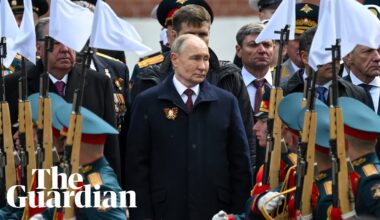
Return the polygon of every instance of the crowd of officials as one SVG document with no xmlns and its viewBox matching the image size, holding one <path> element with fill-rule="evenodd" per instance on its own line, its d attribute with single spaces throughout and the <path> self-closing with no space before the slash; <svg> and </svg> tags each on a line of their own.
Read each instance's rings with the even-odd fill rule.
<svg viewBox="0 0 380 220">
<path fill-rule="evenodd" d="M 84 179 L 84 184 L 90 184 L 94 191 L 135 191 L 137 207 L 125 208 L 76 208 L 76 219 L 179 220 L 265 219 L 269 216 L 285 219 L 333 219 L 380 218 L 380 141 L 380 47 L 374 48 L 358 45 L 336 65 L 329 63 L 318 66 L 318 74 L 315 80 L 315 110 L 318 114 L 315 150 L 316 171 L 312 191 L 312 215 L 300 216 L 295 207 L 295 193 L 281 194 L 295 186 L 297 151 L 305 112 L 301 106 L 305 84 L 312 76 L 308 58 L 312 42 L 318 26 L 319 5 L 300 1 L 296 5 L 295 38 L 281 48 L 278 41 L 270 40 L 259 43 L 255 41 L 282 0 L 249 0 L 249 4 L 258 11 L 260 21 L 242 26 L 236 34 L 235 58 L 233 62 L 220 60 L 209 46 L 209 36 L 214 16 L 212 9 L 206 0 L 162 0 L 153 12 L 162 28 L 161 51 L 140 59 L 130 75 L 123 52 L 98 50 L 91 54 L 91 61 L 85 81 L 82 106 L 83 124 L 80 152 L 80 172 Z M 27 81 L 27 93 L 32 104 L 33 118 L 37 122 L 38 93 L 40 89 L 40 76 L 47 65 L 52 103 L 54 146 L 59 155 L 63 154 L 65 137 L 75 90 L 80 87 L 81 70 L 76 52 L 62 43 L 56 41 L 50 53 L 46 54 L 44 37 L 48 35 L 50 18 L 42 16 L 50 9 L 46 0 L 33 0 L 38 59 L 36 65 L 26 63 Z M 352 165 L 349 184 L 353 195 L 353 214 L 343 216 L 334 212 L 333 203 L 329 132 L 329 106 L 333 73 L 337 73 L 338 103 L 343 108 L 346 151 Z M 263 165 L 268 144 L 268 114 L 270 106 L 270 90 L 274 83 L 275 66 L 281 62 L 280 81 L 284 96 L 277 109 L 281 122 L 282 148 L 278 187 L 271 189 L 262 186 L 264 172 Z M 18 142 L 18 82 L 24 73 L 21 69 L 21 57 L 17 56 L 11 66 L 4 73 L 6 100 L 9 104 L 16 148 Z M 0 219 L 21 219 L 23 211 L 1 203 Z M 53 213 L 50 209 L 45 210 L 30 208 L 28 215 L 33 219 L 52 219 Z M 8 0 L 18 23 L 22 22 L 23 0 Z M 365 0 L 363 4 L 380 19 L 380 2 Z M 96 1 L 77 1 L 78 4 L 93 11 Z"/>
</svg>

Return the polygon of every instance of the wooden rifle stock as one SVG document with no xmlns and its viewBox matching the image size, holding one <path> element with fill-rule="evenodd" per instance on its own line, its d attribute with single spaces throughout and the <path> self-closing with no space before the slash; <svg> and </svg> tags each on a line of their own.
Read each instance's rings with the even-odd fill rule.
<svg viewBox="0 0 380 220">
<path fill-rule="evenodd" d="M 352 195 L 350 187 L 350 181 L 348 173 L 347 159 L 346 155 L 342 109 L 338 105 L 338 89 L 336 65 L 340 62 L 341 57 L 340 52 L 340 39 L 336 39 L 336 44 L 325 50 L 331 50 L 332 54 L 332 69 L 333 73 L 332 86 L 332 92 L 330 92 L 330 134 L 331 156 L 333 166 L 332 173 L 333 208 L 339 208 L 343 216 L 354 216 L 355 212 L 352 204 L 354 200 L 350 195 Z"/>
</svg>

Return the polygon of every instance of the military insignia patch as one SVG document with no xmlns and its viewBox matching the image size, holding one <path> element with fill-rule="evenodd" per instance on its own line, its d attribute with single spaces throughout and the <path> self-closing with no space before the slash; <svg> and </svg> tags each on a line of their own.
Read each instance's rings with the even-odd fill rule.
<svg viewBox="0 0 380 220">
<path fill-rule="evenodd" d="M 355 166 L 359 166 L 365 162 L 366 160 L 366 158 L 364 157 L 357 159 L 353 161 L 352 162 L 353 165 Z"/>
<path fill-rule="evenodd" d="M 379 199 L 380 197 L 380 184 L 375 184 L 375 185 L 371 187 L 372 195 L 374 199 Z"/>
<path fill-rule="evenodd" d="M 313 10 L 308 4 L 304 4 L 306 5 L 300 10 L 306 13 L 308 13 Z"/>
<path fill-rule="evenodd" d="M 379 173 L 375 166 L 372 164 L 368 164 L 362 167 L 362 169 L 363 171 L 366 176 L 370 176 L 376 174 L 378 174 Z"/>
<path fill-rule="evenodd" d="M 178 0 L 175 2 L 182 4 L 183 4 L 188 0 Z"/>
<path fill-rule="evenodd" d="M 324 188 L 326 195 L 331 195 L 332 193 L 332 181 L 327 181 L 323 184 L 324 186 Z"/>
<path fill-rule="evenodd" d="M 170 120 L 175 120 L 177 117 L 178 111 L 178 107 L 175 107 L 171 108 L 165 108 L 163 109 L 165 114 L 166 118 Z"/>
<path fill-rule="evenodd" d="M 92 173 L 87 176 L 88 181 L 93 188 L 95 185 L 99 185 L 99 186 L 103 185 L 102 179 L 100 175 L 100 173 L 97 172 L 93 173 Z"/>
<path fill-rule="evenodd" d="M 81 173 L 87 173 L 93 169 L 94 168 L 90 165 L 89 165 L 82 167 L 80 170 Z"/>
<path fill-rule="evenodd" d="M 123 85 L 124 79 L 119 77 L 120 78 L 115 79 L 114 82 L 115 86 L 119 89 L 117 90 L 121 90 L 119 91 L 123 90 Z"/>
</svg>

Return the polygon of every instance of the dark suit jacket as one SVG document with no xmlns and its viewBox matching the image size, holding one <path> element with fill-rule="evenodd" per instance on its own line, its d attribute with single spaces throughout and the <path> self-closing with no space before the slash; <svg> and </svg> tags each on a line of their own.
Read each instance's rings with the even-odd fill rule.
<svg viewBox="0 0 380 220">
<path fill-rule="evenodd" d="M 370 105 L 370 103 L 367 95 L 364 89 L 349 82 L 338 76 L 337 83 L 338 81 L 338 96 L 341 97 L 351 97 L 360 101 L 366 104 L 366 105 Z M 285 96 L 291 93 L 298 92 L 303 92 L 304 88 L 303 71 L 305 70 L 301 70 L 297 72 L 289 79 L 289 80 L 281 85 L 282 88 Z M 326 101 L 329 103 L 329 100 Z"/>
<path fill-rule="evenodd" d="M 376 146 L 376 153 L 379 158 L 380 158 L 380 134 L 377 139 L 378 139 Z M 346 75 L 348 76 L 346 76 L 342 78 L 348 81 L 348 82 L 352 82 L 350 75 Z M 380 115 L 380 108 L 378 108 L 377 114 Z M 380 107 L 380 103 L 379 101 L 379 105 Z"/>
<path fill-rule="evenodd" d="M 206 81 L 200 84 L 200 93 L 194 104 L 193 111 L 189 113 L 184 103 L 173 84 L 171 75 L 159 85 L 145 91 L 138 96 L 133 104 L 131 121 L 128 136 L 126 165 L 127 189 L 136 191 L 138 208 L 130 209 L 131 219 L 135 219 L 198 220 L 210 220 L 214 214 L 223 209 L 228 212 L 239 213 L 243 211 L 245 202 L 249 195 L 252 179 L 249 160 L 248 144 L 236 98 L 231 94 L 210 84 Z M 165 113 L 170 109 L 176 117 L 171 121 Z"/>
<path fill-rule="evenodd" d="M 116 128 L 115 110 L 113 103 L 112 86 L 108 77 L 95 71 L 89 70 L 87 73 L 84 91 L 83 102 L 83 106 L 90 110 Z M 17 122 L 18 114 L 18 81 L 22 73 L 18 72 L 7 76 L 5 79 L 7 100 L 9 104 L 12 124 Z M 114 170 L 116 174 L 120 177 L 120 151 L 117 136 L 113 135 L 107 136 L 104 153 L 111 166 Z M 36 66 L 29 69 L 28 74 L 28 95 L 39 92 L 39 87 L 40 75 L 43 70 L 43 66 L 41 61 L 38 61 Z M 65 100 L 71 103 L 73 99 L 74 90 L 80 85 L 80 68 L 76 67 L 69 73 L 68 82 L 65 89 Z M 50 80 L 49 88 L 49 92 L 57 93 L 56 89 L 53 83 Z"/>
</svg>

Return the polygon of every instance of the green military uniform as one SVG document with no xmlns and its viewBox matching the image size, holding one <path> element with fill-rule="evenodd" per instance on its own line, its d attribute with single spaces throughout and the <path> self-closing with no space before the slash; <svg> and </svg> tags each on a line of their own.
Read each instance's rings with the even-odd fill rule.
<svg viewBox="0 0 380 220">
<path fill-rule="evenodd" d="M 332 203 L 332 182 L 331 169 L 329 169 L 318 173 L 320 174 L 316 176 L 315 181 L 315 187 L 313 188 L 312 199 L 313 200 L 317 202 L 314 204 L 314 214 L 313 212 L 314 219 L 329 219 L 331 211 Z"/>
<path fill-rule="evenodd" d="M 356 196 L 356 204 L 355 208 L 358 215 L 367 215 L 376 216 L 378 219 L 380 216 L 380 162 L 378 158 L 375 153 L 371 153 L 352 161 L 355 171 L 360 175 L 360 179 L 358 183 L 358 192 Z"/>
</svg>

